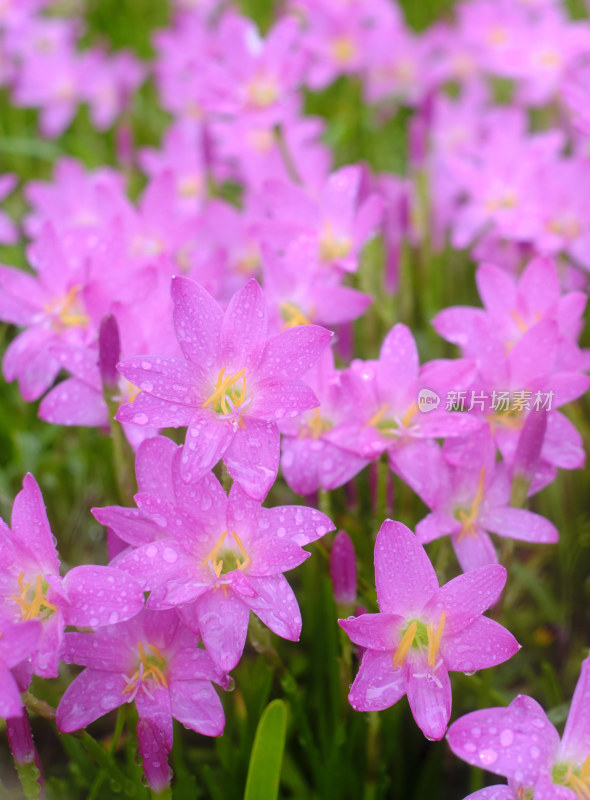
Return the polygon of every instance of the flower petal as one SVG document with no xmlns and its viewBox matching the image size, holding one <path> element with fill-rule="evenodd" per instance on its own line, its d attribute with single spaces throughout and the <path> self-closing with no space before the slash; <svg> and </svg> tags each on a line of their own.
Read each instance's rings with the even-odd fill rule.
<svg viewBox="0 0 590 800">
<path fill-rule="evenodd" d="M 333 334 L 326 329 L 315 325 L 305 325 L 287 329 L 272 337 L 267 342 L 258 371 L 259 375 L 266 377 L 274 376 L 286 378 L 291 380 L 300 376 L 314 365 L 324 350 L 329 344 Z"/>
<path fill-rule="evenodd" d="M 142 586 L 135 578 L 119 569 L 110 567 L 90 565 L 82 565 L 69 570 L 63 581 L 63 587 L 66 593 L 68 602 L 63 608 L 65 624 L 91 628 L 112 624 L 132 618 L 143 608 L 144 602 Z"/>
<path fill-rule="evenodd" d="M 250 611 L 240 598 L 231 593 L 226 594 L 222 588 L 207 592 L 199 597 L 196 602 L 196 606 L 201 634 L 206 648 L 213 660 L 223 671 L 227 672 L 234 668 L 240 659 L 245 645 Z"/>
<path fill-rule="evenodd" d="M 379 652 L 368 649 L 364 654 L 358 673 L 351 688 L 348 699 L 352 707 L 359 711 L 377 711 L 385 709 L 395 704 L 406 692 L 403 667 L 394 670 L 391 652 Z"/>
<path fill-rule="evenodd" d="M 497 601 L 505 585 L 507 574 L 505 568 L 500 565 L 496 564 L 478 568 L 458 576 L 442 586 L 428 604 L 427 611 L 437 618 L 442 611 L 446 611 L 445 635 L 453 634 L 464 629 L 480 617 L 482 613 Z"/>
<path fill-rule="evenodd" d="M 220 417 L 207 409 L 199 409 L 192 417 L 187 431 L 181 459 L 181 469 L 182 479 L 187 483 L 191 483 L 204 477 L 217 463 L 226 452 L 235 436 L 231 422 Z"/>
<path fill-rule="evenodd" d="M 17 495 L 14 501 L 11 520 L 12 531 L 19 541 L 36 560 L 43 570 L 57 575 L 59 571 L 59 564 L 56 548 L 48 521 L 42 494 L 34 477 L 29 473 L 23 478 L 23 488 Z"/>
<path fill-rule="evenodd" d="M 123 692 L 127 683 L 126 678 L 122 675 L 86 668 L 67 688 L 57 708 L 56 722 L 60 732 L 67 733 L 83 728 L 100 717 L 123 704 L 127 699 Z"/>
<path fill-rule="evenodd" d="M 413 611 L 420 611 L 433 594 L 438 591 L 439 587 L 435 571 L 423 547 L 413 533 L 403 523 L 386 520 L 378 533 L 375 548 L 375 577 L 378 601 L 382 611 L 407 615 Z"/>
<path fill-rule="evenodd" d="M 192 362 L 194 368 L 200 371 L 200 377 L 206 378 L 205 367 L 211 357 L 216 359 L 218 355 L 223 314 L 221 308 L 209 293 L 195 281 L 182 277 L 176 277 L 172 279 L 171 292 L 174 307 L 173 312 L 173 321 L 177 337 L 184 356 Z"/>
<path fill-rule="evenodd" d="M 450 717 L 452 696 L 450 682 L 447 669 L 444 663 L 433 669 L 429 667 L 426 655 L 423 651 L 412 657 L 412 652 L 404 665 L 407 672 L 407 694 L 411 710 L 417 725 L 428 739 L 439 740 L 444 737 Z"/>
<path fill-rule="evenodd" d="M 248 576 L 249 589 L 255 589 L 255 595 L 241 591 L 242 602 L 247 606 L 277 635 L 291 641 L 298 641 L 301 631 L 302 620 L 297 600 L 287 580 L 281 574 L 269 577 L 259 578 Z"/>
<path fill-rule="evenodd" d="M 442 636 L 441 652 L 445 665 L 449 671 L 459 671 L 468 672 L 497 665 L 509 659 L 520 649 L 520 645 L 511 633 L 498 623 L 491 619 L 481 616 L 465 629 L 449 636 Z"/>
<path fill-rule="evenodd" d="M 170 694 L 172 713 L 174 718 L 184 725 L 201 734 L 211 736 L 219 736 L 223 733 L 225 722 L 223 710 L 220 700 L 210 683 L 197 680 L 189 681 L 174 681 L 170 687 Z"/>
<path fill-rule="evenodd" d="M 265 299 L 261 288 L 255 279 L 250 279 L 231 299 L 225 312 L 221 328 L 220 349 L 219 359 L 223 364 L 227 364 L 229 368 L 255 370 L 260 362 L 267 336 L 267 312 Z"/>
<path fill-rule="evenodd" d="M 245 428 L 238 428 L 229 446 L 223 455 L 223 459 L 228 471 L 231 476 L 251 498 L 261 501 L 265 498 L 276 478 L 278 470 L 280 451 L 280 436 L 276 423 L 248 419 Z"/>
<path fill-rule="evenodd" d="M 490 708 L 465 715 L 451 725 L 447 734 L 447 740 L 453 753 L 468 763 L 513 780 L 520 784 L 534 785 L 541 770 L 552 764 L 559 741 L 559 735 L 537 702 L 521 694 L 506 708 Z M 535 754 L 536 758 L 531 757 L 531 748 Z"/>
</svg>

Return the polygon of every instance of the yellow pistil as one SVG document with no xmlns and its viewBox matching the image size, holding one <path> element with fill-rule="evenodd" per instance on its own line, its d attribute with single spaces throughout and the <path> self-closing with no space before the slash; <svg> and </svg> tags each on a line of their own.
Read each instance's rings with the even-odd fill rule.
<svg viewBox="0 0 590 800">
<path fill-rule="evenodd" d="M 222 549 L 228 533 L 227 531 L 223 531 L 213 548 L 205 558 L 202 563 L 206 567 L 210 562 L 213 567 L 215 574 L 220 578 L 223 568 L 223 560 L 217 558 Z M 250 559 L 240 538 L 234 530 L 231 533 L 239 551 L 243 557 L 243 561 L 239 561 L 236 557 L 237 568 L 241 570 L 245 569 L 250 563 Z M 235 556 L 235 552 L 231 548 L 225 548 Z"/>
<path fill-rule="evenodd" d="M 153 678 L 157 684 L 168 688 L 167 680 L 163 670 L 166 665 L 165 659 L 155 645 L 148 644 L 148 650 L 153 651 L 147 655 L 144 646 L 142 642 L 138 642 L 137 647 L 140 659 L 140 664 L 123 690 L 123 693 L 133 693 L 137 688 L 138 682 L 141 678 L 142 682 L 149 678 Z"/>
<path fill-rule="evenodd" d="M 350 253 L 352 249 L 352 241 L 349 237 L 337 238 L 332 225 L 329 221 L 323 227 L 319 242 L 319 252 L 321 260 L 325 263 L 330 263 L 335 260 L 346 258 Z"/>
<path fill-rule="evenodd" d="M 476 522 L 480 506 L 484 493 L 484 481 L 486 468 L 482 466 L 478 482 L 476 494 L 473 500 L 471 508 L 468 514 L 462 508 L 458 512 L 458 517 L 463 526 L 458 537 L 458 541 L 461 541 L 465 536 L 476 537 Z"/>
<path fill-rule="evenodd" d="M 569 240 L 573 240 L 579 237 L 582 231 L 581 223 L 575 217 L 564 217 L 549 221 L 546 226 L 548 231 Z"/>
<path fill-rule="evenodd" d="M 396 669 L 400 667 L 404 662 L 413 644 L 417 629 L 417 622 L 413 621 L 409 625 L 393 655 L 393 668 Z"/>
<path fill-rule="evenodd" d="M 85 327 L 89 322 L 89 317 L 82 312 L 78 299 L 78 295 L 82 287 L 81 285 L 77 285 L 70 288 L 68 292 L 63 296 L 44 306 L 44 311 L 48 314 L 54 317 L 54 325 L 59 328 L 68 327 Z"/>
<path fill-rule="evenodd" d="M 232 410 L 242 405 L 244 401 L 246 392 L 246 379 L 245 374 L 247 369 L 243 368 L 235 373 L 224 378 L 225 368 L 222 368 L 218 375 L 215 390 L 211 396 L 202 404 L 203 408 L 213 404 L 215 411 L 222 414 L 227 415 L 231 414 Z M 242 378 L 242 385 L 240 391 L 231 389 Z M 239 419 L 239 424 L 243 427 L 242 419 Z M 228 406 L 228 401 L 232 406 Z"/>
<path fill-rule="evenodd" d="M 12 595 L 12 598 L 20 605 L 22 618 L 24 620 L 38 619 L 43 609 L 52 612 L 57 611 L 57 606 L 48 601 L 43 590 L 43 580 L 42 575 L 38 575 L 35 581 L 35 590 L 32 599 L 30 589 L 32 584 L 24 582 L 24 572 L 21 571 L 18 578 L 18 584 L 21 591 L 21 595 Z"/>
<path fill-rule="evenodd" d="M 304 325 L 312 324 L 309 318 L 294 304 L 286 302 L 280 304 L 281 315 L 284 321 L 283 329 Z"/>
<path fill-rule="evenodd" d="M 434 669 L 436 665 L 436 660 L 445 623 L 446 616 L 446 612 L 442 611 L 439 623 L 435 632 L 434 623 L 430 621 L 427 626 L 428 646 L 428 663 L 431 669 Z"/>
</svg>

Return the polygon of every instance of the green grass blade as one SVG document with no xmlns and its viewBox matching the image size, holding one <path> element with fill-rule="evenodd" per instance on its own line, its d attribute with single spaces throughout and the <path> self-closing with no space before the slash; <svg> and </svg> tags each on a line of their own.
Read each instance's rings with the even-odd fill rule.
<svg viewBox="0 0 590 800">
<path fill-rule="evenodd" d="M 279 782 L 286 735 L 286 705 L 282 700 L 276 699 L 267 706 L 258 725 L 251 754 L 245 792 L 243 800 L 275 800 L 278 796 Z"/>
</svg>

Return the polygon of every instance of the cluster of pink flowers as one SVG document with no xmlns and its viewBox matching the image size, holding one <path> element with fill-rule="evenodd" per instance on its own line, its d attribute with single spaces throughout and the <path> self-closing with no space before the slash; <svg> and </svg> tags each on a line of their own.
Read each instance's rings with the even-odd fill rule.
<svg viewBox="0 0 590 800">
<path fill-rule="evenodd" d="M 127 153 L 148 181 L 137 203 L 128 198 L 123 173 L 107 167 L 90 172 L 75 159 L 61 158 L 49 182 L 31 181 L 23 189 L 30 208 L 21 224 L 31 271 L 0 266 L 0 319 L 21 329 L 5 352 L 2 370 L 47 423 L 102 427 L 121 423 L 137 458 L 135 507 L 95 508 L 92 514 L 107 528 L 110 566 L 75 566 L 62 577 L 39 488 L 30 474 L 15 501 L 11 528 L 0 523 L 0 709 L 18 738 L 27 724 L 20 697 L 34 675 L 55 677 L 59 660 L 86 667 L 66 690 L 56 713 L 60 731 L 74 731 L 126 702 L 137 704 L 139 748 L 148 782 L 156 791 L 168 785 L 173 718 L 206 736 L 223 733 L 223 710 L 212 681 L 225 689 L 245 647 L 250 611 L 281 638 L 297 641 L 303 625 L 296 597 L 284 575 L 310 556 L 304 547 L 334 529 L 331 520 L 313 506 L 316 494 L 343 486 L 380 459 L 429 507 L 414 534 L 399 522 L 384 521 L 374 546 L 378 611 L 338 621 L 364 654 L 349 697 L 355 710 L 381 710 L 406 695 L 417 724 L 431 740 L 444 737 L 451 715 L 450 671 L 470 672 L 508 660 L 520 647 L 510 632 L 483 613 L 497 601 L 508 577 L 489 534 L 544 545 L 558 540 L 553 523 L 522 506 L 564 469 L 580 468 L 585 458 L 581 435 L 560 409 L 589 390 L 590 355 L 579 346 L 590 266 L 589 25 L 570 21 L 559 2 L 479 0 L 458 4 L 455 21 L 414 35 L 389 1 L 294 0 L 266 35 L 225 3 L 183 1 L 170 28 L 156 33 L 153 73 L 163 108 L 174 117 L 159 147 Z M 11 87 L 14 103 L 41 109 L 41 132 L 50 137 L 64 130 L 80 101 L 89 102 L 96 127 L 108 127 L 145 75 L 134 57 L 76 50 L 80 21 L 44 16 L 42 1 L 0 0 L 1 80 Z M 562 742 L 534 700 L 520 696 L 507 708 L 476 712 L 451 726 L 448 740 L 457 755 L 509 778 L 509 787 L 478 798 L 589 797 L 587 660 Z M 412 330 L 395 323 L 371 359 L 355 358 L 352 327 L 374 301 L 356 282 L 365 245 L 377 235 L 386 243 L 385 292 L 396 285 L 399 247 L 472 247 L 482 307 L 450 306 L 433 317 L 435 331 L 460 350 L 460 357 L 421 362 Z M 409 176 L 375 175 L 364 165 L 334 167 L 321 120 L 304 116 L 301 90 L 320 90 L 341 75 L 357 75 L 368 103 L 387 116 L 401 104 L 413 107 Z M 423 545 L 449 535 L 463 573 L 441 587 Z M 289 488 L 312 505 L 262 506 L 280 471 Z M 348 570 L 346 604 L 356 597 L 350 549 L 339 543 Z M 546 128 L 531 129 L 531 109 L 554 112 Z M 0 242 L 21 236 L 11 221 L 0 215 Z M 510 81 L 511 103 L 500 105 L 493 93 L 499 81 Z M 161 434 L 167 428 L 187 429 L 181 446 Z M 0 176 L 0 199 L 14 187 L 13 176 Z M 240 202 L 223 199 L 236 183 Z"/>
</svg>

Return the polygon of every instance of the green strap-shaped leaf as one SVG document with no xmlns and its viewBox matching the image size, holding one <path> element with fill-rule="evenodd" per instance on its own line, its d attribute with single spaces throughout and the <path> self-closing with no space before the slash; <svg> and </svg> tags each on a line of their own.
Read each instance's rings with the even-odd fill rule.
<svg viewBox="0 0 590 800">
<path fill-rule="evenodd" d="M 268 704 L 263 713 L 257 728 L 251 754 L 245 792 L 243 800 L 275 800 L 278 796 L 279 784 L 286 734 L 286 707 L 284 701 L 277 699 Z"/>
</svg>

